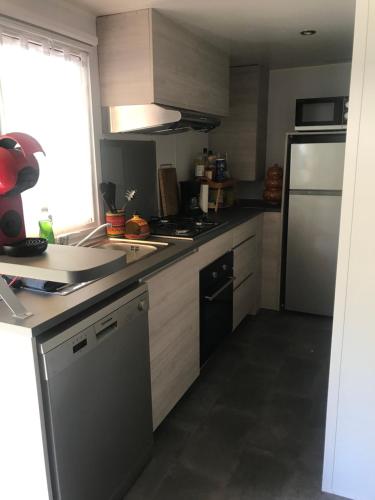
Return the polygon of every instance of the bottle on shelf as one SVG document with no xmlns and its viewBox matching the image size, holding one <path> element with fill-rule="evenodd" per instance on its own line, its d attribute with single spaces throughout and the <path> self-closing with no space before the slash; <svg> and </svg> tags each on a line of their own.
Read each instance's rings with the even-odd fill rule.
<svg viewBox="0 0 375 500">
<path fill-rule="evenodd" d="M 225 158 L 221 157 L 218 157 L 216 161 L 216 176 L 215 180 L 218 182 L 222 182 L 222 181 L 226 180 L 227 176 L 226 175 L 226 163 Z"/>
<path fill-rule="evenodd" d="M 205 177 L 210 180 L 214 181 L 215 180 L 216 160 L 216 155 L 213 154 L 212 150 L 209 150 L 208 153 L 206 170 L 205 171 Z"/>
<path fill-rule="evenodd" d="M 53 222 L 51 214 L 48 213 L 48 209 L 47 207 L 43 207 L 42 206 L 40 219 L 38 223 L 39 225 L 39 237 L 47 239 L 48 243 L 55 243 L 55 238 L 53 230 Z"/>
<path fill-rule="evenodd" d="M 199 179 L 204 177 L 205 173 L 205 162 L 204 155 L 202 154 L 195 159 L 194 163 L 195 167 L 194 168 L 194 172 L 195 178 Z"/>
<path fill-rule="evenodd" d="M 203 148 L 203 153 L 202 157 L 205 165 L 207 165 L 208 161 L 208 152 L 207 148 Z"/>
</svg>

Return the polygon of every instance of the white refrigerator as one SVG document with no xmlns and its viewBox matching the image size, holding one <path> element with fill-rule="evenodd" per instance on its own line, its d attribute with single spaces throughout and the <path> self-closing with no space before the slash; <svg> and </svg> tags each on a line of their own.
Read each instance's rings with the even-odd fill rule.
<svg viewBox="0 0 375 500">
<path fill-rule="evenodd" d="M 331 316 L 333 312 L 341 202 L 346 133 L 324 134 L 291 134 L 288 143 L 286 178 L 287 186 L 284 219 L 284 236 L 283 259 L 284 264 L 282 301 L 285 310 Z"/>
</svg>

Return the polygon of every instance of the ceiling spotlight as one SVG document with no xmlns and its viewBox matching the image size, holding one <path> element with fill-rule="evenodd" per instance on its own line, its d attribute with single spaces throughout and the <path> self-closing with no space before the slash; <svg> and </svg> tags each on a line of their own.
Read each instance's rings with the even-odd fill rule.
<svg viewBox="0 0 375 500">
<path fill-rule="evenodd" d="M 316 34 L 317 32 L 316 30 L 308 29 L 304 30 L 303 30 L 299 33 L 303 36 L 311 36 Z"/>
</svg>

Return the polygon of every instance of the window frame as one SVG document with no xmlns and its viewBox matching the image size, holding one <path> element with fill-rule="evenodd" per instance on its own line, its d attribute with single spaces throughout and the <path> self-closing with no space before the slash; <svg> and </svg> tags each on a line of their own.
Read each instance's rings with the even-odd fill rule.
<svg viewBox="0 0 375 500">
<path fill-rule="evenodd" d="M 0 15 L 0 29 L 6 34 L 17 38 L 21 37 L 26 38 L 30 37 L 31 41 L 43 43 L 47 38 L 53 49 L 70 52 L 74 56 L 82 57 L 83 53 L 86 60 L 87 72 L 86 81 L 88 105 L 88 120 L 89 124 L 91 171 L 91 186 L 93 198 L 93 222 L 62 232 L 55 232 L 57 243 L 62 235 L 64 239 L 68 237 L 69 244 L 77 242 L 91 231 L 99 226 L 103 221 L 103 206 L 100 200 L 98 186 L 101 179 L 100 156 L 100 148 L 99 133 L 95 132 L 100 129 L 100 114 L 96 111 L 100 109 L 99 84 L 97 60 L 97 47 L 83 42 L 36 26 L 30 25 L 24 22 L 11 19 Z M 0 136 L 2 133 L 0 121 Z"/>
</svg>

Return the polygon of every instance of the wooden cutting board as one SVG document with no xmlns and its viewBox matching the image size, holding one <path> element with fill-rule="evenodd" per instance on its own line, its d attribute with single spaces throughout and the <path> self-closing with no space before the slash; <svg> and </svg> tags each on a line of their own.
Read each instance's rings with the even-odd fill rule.
<svg viewBox="0 0 375 500">
<path fill-rule="evenodd" d="M 164 216 L 175 215 L 179 212 L 179 203 L 178 190 L 176 168 L 174 167 L 163 167 L 159 169 L 159 183 L 161 200 L 161 204 Z"/>
</svg>

